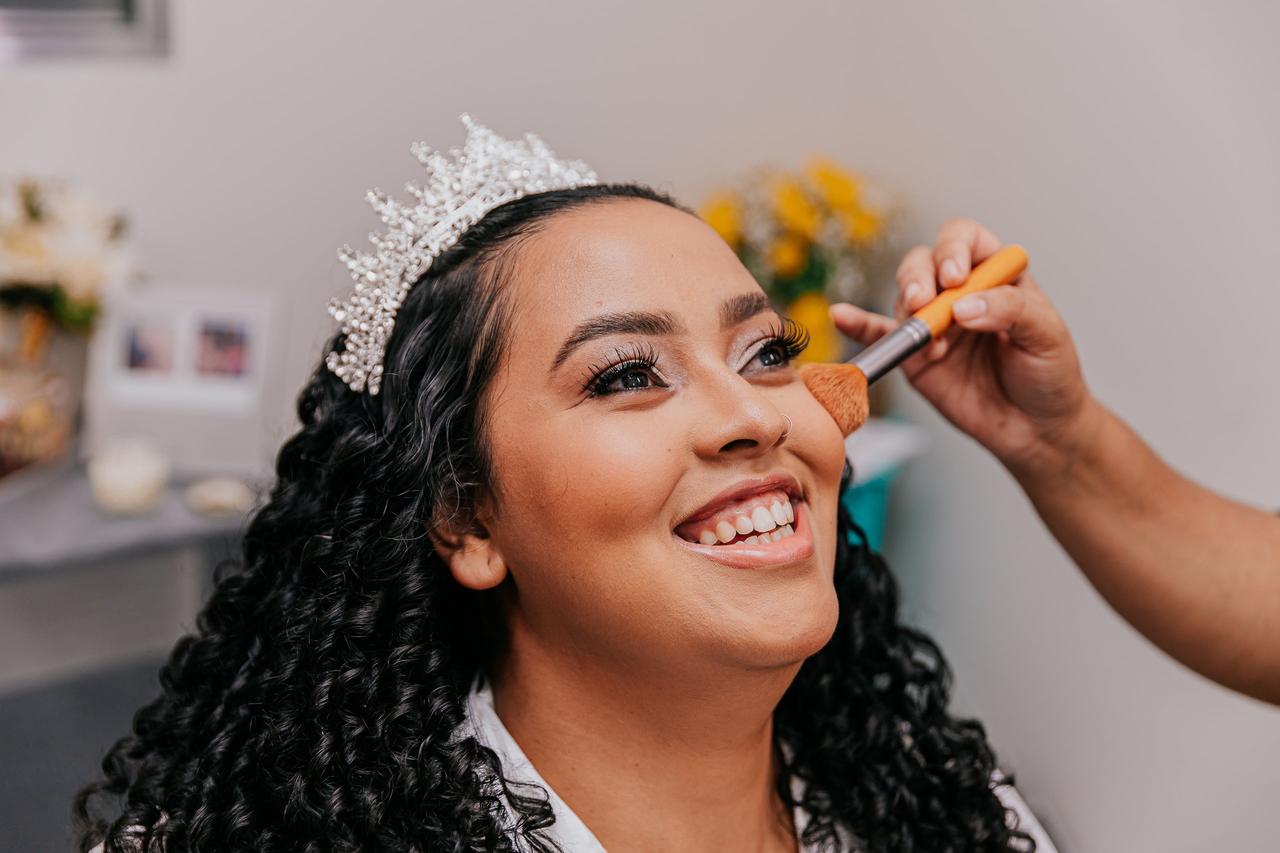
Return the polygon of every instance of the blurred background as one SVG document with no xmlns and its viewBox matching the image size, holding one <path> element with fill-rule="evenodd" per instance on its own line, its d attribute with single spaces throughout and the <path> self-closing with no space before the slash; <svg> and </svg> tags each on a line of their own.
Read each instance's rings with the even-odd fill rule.
<svg viewBox="0 0 1280 853">
<path fill-rule="evenodd" d="M 780 300 L 800 314 L 850 288 L 863 304 L 884 305 L 897 256 L 955 215 L 971 216 L 1029 249 L 1035 274 L 1070 323 L 1092 388 L 1178 468 L 1228 495 L 1264 506 L 1280 506 L 1280 387 L 1271 318 L 1280 315 L 1280 116 L 1277 6 L 1261 2 L 971 3 L 562 2 L 509 4 L 461 2 L 5 2 L 0 9 L 0 297 L 0 781 L 0 851 L 66 850 L 70 795 L 154 690 L 157 662 L 195 617 L 215 561 L 232 553 L 244 511 L 293 425 L 292 402 L 333 328 L 324 305 L 350 288 L 335 247 L 359 244 L 378 221 L 360 199 L 375 184 L 392 191 L 419 175 L 408 144 L 460 145 L 464 110 L 505 136 L 535 130 L 562 156 L 584 158 L 607 180 L 645 180 L 718 219 Z M 1063 851 L 1273 850 L 1280 788 L 1280 712 L 1227 692 L 1170 662 L 1110 611 L 1050 538 L 1011 479 L 973 443 L 952 431 L 897 380 L 877 402 L 883 439 L 861 445 L 862 507 L 905 589 L 905 618 L 935 634 L 957 673 L 957 707 L 984 720 L 1000 758 Z M 799 215 L 800 244 L 782 245 Z"/>
</svg>

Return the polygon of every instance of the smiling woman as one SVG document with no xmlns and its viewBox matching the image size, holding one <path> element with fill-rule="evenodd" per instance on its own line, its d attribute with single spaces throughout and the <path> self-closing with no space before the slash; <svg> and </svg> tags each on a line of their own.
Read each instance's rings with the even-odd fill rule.
<svg viewBox="0 0 1280 853">
<path fill-rule="evenodd" d="M 163 691 L 103 761 L 104 776 L 77 797 L 82 850 L 106 838 L 109 852 L 133 841 L 173 850 L 769 850 L 960 851 L 1028 849 L 1033 820 L 1000 777 L 980 724 L 948 715 L 949 670 L 933 642 L 898 623 L 896 584 L 839 505 L 847 470 L 840 431 L 789 366 L 805 335 L 774 313 L 747 271 L 711 229 L 667 197 L 637 185 L 595 185 L 533 194 L 498 206 L 462 234 L 406 295 L 388 342 L 379 395 L 358 394 L 321 365 L 299 397 L 300 430 L 279 452 L 277 486 L 248 529 L 243 568 L 220 579 L 193 635 L 180 642 L 161 676 Z"/>
</svg>

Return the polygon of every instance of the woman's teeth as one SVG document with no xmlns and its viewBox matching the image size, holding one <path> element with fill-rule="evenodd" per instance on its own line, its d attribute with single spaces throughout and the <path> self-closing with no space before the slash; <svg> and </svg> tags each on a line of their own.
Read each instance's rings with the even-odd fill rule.
<svg viewBox="0 0 1280 853">
<path fill-rule="evenodd" d="M 698 534 L 698 542 L 707 546 L 733 543 L 760 544 L 778 540 L 794 534 L 795 510 L 789 499 L 779 499 L 767 504 L 761 505 L 721 518 L 711 526 L 703 527 Z"/>
</svg>

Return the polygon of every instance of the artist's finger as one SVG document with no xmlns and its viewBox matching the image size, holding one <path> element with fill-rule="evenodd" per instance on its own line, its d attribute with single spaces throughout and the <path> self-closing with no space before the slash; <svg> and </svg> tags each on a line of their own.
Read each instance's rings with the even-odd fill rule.
<svg viewBox="0 0 1280 853">
<path fill-rule="evenodd" d="M 1067 338 L 1065 325 L 1053 306 L 1039 289 L 1008 284 L 981 293 L 965 296 L 953 305 L 953 315 L 958 326 L 974 331 L 1007 333 L 1009 342 L 1032 352 L 1045 352 L 1063 345 Z"/>
<path fill-rule="evenodd" d="M 900 321 L 924 305 L 936 295 L 935 272 L 932 249 L 927 246 L 917 246 L 907 253 L 899 266 L 896 277 L 898 289 L 898 296 L 895 306 L 895 314 Z"/>
<path fill-rule="evenodd" d="M 953 324 L 938 338 L 930 342 L 920 352 L 919 357 L 924 363 L 929 364 L 942 360 L 950 351 L 955 341 L 964 330 Z"/>
<path fill-rule="evenodd" d="M 831 306 L 829 313 L 834 324 L 838 330 L 864 346 L 870 345 L 893 329 L 896 325 L 892 319 L 863 309 L 848 303 L 838 303 Z"/>
<path fill-rule="evenodd" d="M 1001 242 L 992 232 L 973 219 L 963 218 L 950 220 L 941 227 L 933 251 L 933 259 L 938 271 L 938 280 L 944 288 L 958 286 L 965 280 L 973 266 L 984 260 L 1000 248 Z"/>
</svg>

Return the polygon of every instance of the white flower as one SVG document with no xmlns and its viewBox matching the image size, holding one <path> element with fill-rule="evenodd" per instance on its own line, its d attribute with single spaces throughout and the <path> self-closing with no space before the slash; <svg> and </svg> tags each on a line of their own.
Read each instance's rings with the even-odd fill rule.
<svg viewBox="0 0 1280 853">
<path fill-rule="evenodd" d="M 59 286 L 74 302 L 87 303 L 98 300 L 103 292 L 129 273 L 128 253 L 116 237 L 117 217 L 86 193 L 74 191 L 61 183 L 8 180 L 0 182 L 0 287 L 13 283 Z M 25 193 L 34 191 L 39 217 L 32 220 Z"/>
</svg>

